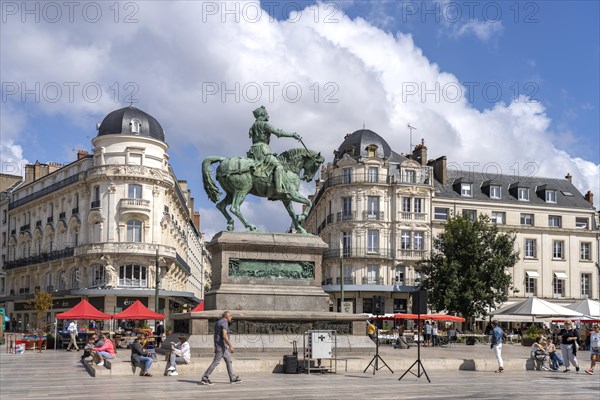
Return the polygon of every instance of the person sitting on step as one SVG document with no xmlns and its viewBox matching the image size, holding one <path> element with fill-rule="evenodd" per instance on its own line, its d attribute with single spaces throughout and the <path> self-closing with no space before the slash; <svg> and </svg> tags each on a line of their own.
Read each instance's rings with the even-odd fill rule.
<svg viewBox="0 0 600 400">
<path fill-rule="evenodd" d="M 171 342 L 171 350 L 169 358 L 170 365 L 167 369 L 170 376 L 174 376 L 178 375 L 176 368 L 176 363 L 189 363 L 191 360 L 190 344 L 187 341 L 187 337 L 183 335 L 178 336 L 180 343 Z"/>
</svg>

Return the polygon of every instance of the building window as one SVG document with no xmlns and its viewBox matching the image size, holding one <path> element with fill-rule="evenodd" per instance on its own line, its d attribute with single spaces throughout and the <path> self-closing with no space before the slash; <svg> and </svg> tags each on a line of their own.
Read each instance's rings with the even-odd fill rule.
<svg viewBox="0 0 600 400">
<path fill-rule="evenodd" d="M 397 267 L 394 272 L 394 284 L 399 285 L 404 285 L 405 283 L 405 268 L 403 267 Z"/>
<path fill-rule="evenodd" d="M 567 277 L 565 273 L 554 273 L 553 284 L 553 294 L 556 296 L 560 297 L 564 297 L 565 295 L 565 286 L 564 282 L 566 278 Z"/>
<path fill-rule="evenodd" d="M 52 292 L 54 289 L 52 283 L 52 274 L 51 272 L 47 272 L 45 275 L 44 281 L 45 285 L 45 290 L 49 292 Z"/>
<path fill-rule="evenodd" d="M 545 199 L 547 203 L 556 203 L 556 191 L 550 190 L 546 190 L 545 193 Z"/>
<path fill-rule="evenodd" d="M 406 313 L 407 311 L 407 299 L 400 299 L 394 298 L 393 301 L 393 312 L 396 313 Z"/>
<path fill-rule="evenodd" d="M 379 208 L 380 198 L 377 196 L 368 196 L 367 201 L 367 219 L 374 220 L 379 219 Z"/>
<path fill-rule="evenodd" d="M 402 210 L 404 213 L 408 213 L 411 212 L 411 198 L 409 197 L 403 197 L 402 200 Z"/>
<path fill-rule="evenodd" d="M 553 241 L 553 245 L 552 252 L 553 250 L 552 257 L 555 259 L 563 259 L 564 257 L 564 241 L 559 240 L 555 240 Z"/>
<path fill-rule="evenodd" d="M 585 261 L 591 261 L 591 243 L 589 242 L 581 242 L 580 245 L 580 260 Z"/>
<path fill-rule="evenodd" d="M 551 215 L 549 216 L 548 217 L 548 226 L 551 227 L 561 227 L 561 216 L 555 216 Z"/>
<path fill-rule="evenodd" d="M 464 209 L 462 212 L 463 218 L 470 219 L 468 220 L 474 221 L 476 218 L 476 210 L 470 210 Z"/>
<path fill-rule="evenodd" d="M 406 183 L 415 183 L 416 181 L 416 171 L 408 169 L 406 170 L 404 170 L 403 182 Z"/>
<path fill-rule="evenodd" d="M 523 201 L 529 201 L 529 188 L 518 188 L 518 200 Z"/>
<path fill-rule="evenodd" d="M 526 225 L 533 226 L 534 224 L 534 215 L 532 214 L 521 214 L 520 219 L 521 226 L 522 225 Z"/>
<path fill-rule="evenodd" d="M 368 170 L 368 182 L 371 183 L 378 183 L 378 175 L 379 175 L 378 171 L 378 167 L 369 167 Z"/>
<path fill-rule="evenodd" d="M 57 284 L 58 288 L 56 289 L 61 290 L 66 290 L 66 274 L 64 270 L 60 270 L 58 273 Z"/>
<path fill-rule="evenodd" d="M 536 295 L 537 293 L 537 279 L 540 275 L 536 272 L 532 271 L 527 271 L 526 273 L 525 284 L 525 290 L 526 294 L 531 295 Z"/>
<path fill-rule="evenodd" d="M 350 197 L 342 197 L 342 220 L 347 220 L 351 218 L 352 214 L 352 198 Z"/>
<path fill-rule="evenodd" d="M 449 210 L 450 209 L 446 208 L 435 207 L 434 210 L 434 219 L 437 220 L 448 220 L 448 216 Z"/>
<path fill-rule="evenodd" d="M 461 196 L 468 197 L 472 197 L 472 184 L 470 183 L 461 183 Z"/>
<path fill-rule="evenodd" d="M 345 184 L 350 184 L 352 181 L 352 169 L 350 168 L 343 168 L 342 171 L 342 183 Z"/>
<path fill-rule="evenodd" d="M 491 215 L 491 221 L 497 224 L 505 224 L 506 221 L 505 212 L 499 212 L 493 211 Z"/>
<path fill-rule="evenodd" d="M 127 241 L 130 242 L 141 242 L 142 240 L 142 222 L 138 220 L 129 220 L 127 223 Z"/>
<path fill-rule="evenodd" d="M 342 245 L 343 257 L 347 257 L 351 255 L 351 232 L 342 232 Z"/>
<path fill-rule="evenodd" d="M 493 185 L 489 187 L 490 193 L 490 198 L 495 199 L 501 199 L 501 186 Z"/>
<path fill-rule="evenodd" d="M 92 278 L 91 285 L 94 286 L 99 286 L 104 284 L 105 282 L 105 270 L 104 266 L 100 265 L 94 265 L 92 269 Z"/>
<path fill-rule="evenodd" d="M 588 229 L 588 218 L 582 217 L 577 217 L 576 220 L 576 228 L 579 229 Z"/>
<path fill-rule="evenodd" d="M 585 273 L 581 274 L 581 295 L 584 296 L 591 297 L 592 293 L 591 292 L 591 284 L 592 274 L 588 273 Z"/>
<path fill-rule="evenodd" d="M 379 280 L 379 265 L 368 265 L 367 268 L 367 284 L 377 284 Z"/>
<path fill-rule="evenodd" d="M 414 247 L 412 247 L 416 250 L 423 250 L 424 248 L 424 236 L 423 232 L 414 232 L 413 237 L 413 241 Z"/>
<path fill-rule="evenodd" d="M 129 184 L 128 187 L 128 198 L 133 199 L 142 199 L 142 185 L 136 184 Z"/>
<path fill-rule="evenodd" d="M 525 239 L 525 246 L 524 257 L 527 258 L 537 258 L 537 243 L 536 239 Z"/>
<path fill-rule="evenodd" d="M 373 310 L 373 299 L 371 298 L 363 298 L 363 313 L 367 313 L 372 314 Z"/>
<path fill-rule="evenodd" d="M 370 145 L 366 147 L 368 157 L 374 157 L 376 156 L 376 152 L 378 148 L 378 146 L 373 144 Z"/>
<path fill-rule="evenodd" d="M 416 213 L 422 213 L 423 211 L 423 207 L 424 199 L 420 198 L 414 198 L 413 203 L 413 211 Z"/>
<path fill-rule="evenodd" d="M 119 286 L 128 287 L 147 287 L 147 267 L 145 266 L 132 264 L 128 265 L 123 265 L 119 267 Z"/>
<path fill-rule="evenodd" d="M 404 231 L 401 234 L 401 249 L 406 250 L 406 249 L 410 249 L 411 243 L 411 237 L 410 232 Z"/>
<path fill-rule="evenodd" d="M 80 267 L 76 267 L 71 270 L 71 289 L 79 289 L 80 285 Z"/>
<path fill-rule="evenodd" d="M 367 248 L 368 253 L 378 253 L 379 251 L 379 231 L 377 230 L 368 230 L 368 236 L 367 234 L 368 239 Z"/>
<path fill-rule="evenodd" d="M 136 134 L 140 134 L 141 132 L 141 121 L 137 119 L 132 119 L 130 123 L 131 133 Z"/>
</svg>

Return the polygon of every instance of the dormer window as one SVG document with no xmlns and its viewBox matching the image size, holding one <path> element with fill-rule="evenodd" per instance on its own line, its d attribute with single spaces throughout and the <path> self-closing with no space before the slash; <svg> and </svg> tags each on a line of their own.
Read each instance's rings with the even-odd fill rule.
<svg viewBox="0 0 600 400">
<path fill-rule="evenodd" d="M 130 125 L 131 133 L 136 134 L 136 135 L 141 133 L 141 121 L 137 119 L 132 119 L 130 123 Z"/>
<path fill-rule="evenodd" d="M 344 154 L 348 154 L 349 156 L 354 157 L 355 150 L 354 146 L 349 146 L 344 149 Z"/>
<path fill-rule="evenodd" d="M 546 190 L 545 193 L 545 201 L 548 203 L 556 203 L 556 191 L 552 190 Z"/>
<path fill-rule="evenodd" d="M 501 186 L 497 185 L 491 185 L 489 188 L 490 191 L 489 196 L 492 199 L 501 199 Z"/>
<path fill-rule="evenodd" d="M 468 197 L 472 197 L 472 184 L 470 183 L 461 183 L 461 196 Z"/>
<path fill-rule="evenodd" d="M 376 156 L 376 152 L 378 148 L 378 146 L 373 144 L 366 146 L 367 156 L 370 157 L 374 157 Z"/>
<path fill-rule="evenodd" d="M 518 188 L 518 200 L 523 201 L 529 201 L 529 188 Z"/>
<path fill-rule="evenodd" d="M 404 177 L 403 182 L 406 183 L 415 183 L 416 181 L 416 171 L 414 170 L 406 169 L 408 170 L 404 170 Z"/>
</svg>

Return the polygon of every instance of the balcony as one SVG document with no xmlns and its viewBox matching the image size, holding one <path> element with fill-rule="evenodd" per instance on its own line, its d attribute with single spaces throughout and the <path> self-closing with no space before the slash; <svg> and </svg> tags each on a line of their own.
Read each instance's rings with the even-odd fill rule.
<svg viewBox="0 0 600 400">
<path fill-rule="evenodd" d="M 60 250 L 53 251 L 49 253 L 39 255 L 6 262 L 4 268 L 6 270 L 37 264 L 59 259 L 70 257 L 74 256 L 74 248 L 69 247 L 64 249 Z"/>
<path fill-rule="evenodd" d="M 372 285 L 382 285 L 384 284 L 384 280 L 383 277 L 370 278 L 368 277 L 362 277 L 361 281 L 363 285 L 367 284 Z"/>
<path fill-rule="evenodd" d="M 41 219 L 40 221 L 39 219 L 37 222 L 36 220 L 35 226 L 37 227 L 41 227 L 42 223 Z"/>
<path fill-rule="evenodd" d="M 363 219 L 364 221 L 373 220 L 377 220 L 379 221 L 384 219 L 384 213 L 379 211 L 363 211 Z"/>
<path fill-rule="evenodd" d="M 355 283 L 355 277 L 344 277 L 344 285 L 354 285 Z M 336 280 L 336 284 L 339 285 L 341 280 L 340 277 L 337 277 Z"/>
<path fill-rule="evenodd" d="M 322 258 L 326 259 L 353 258 L 382 258 L 389 259 L 393 258 L 392 254 L 393 254 L 392 250 L 379 248 L 377 249 L 351 248 L 335 248 L 326 250 L 324 253 Z"/>
<path fill-rule="evenodd" d="M 72 209 L 72 215 L 78 215 L 79 213 L 79 209 L 80 208 L 76 207 Z"/>
<path fill-rule="evenodd" d="M 53 216 L 51 216 L 47 218 L 47 222 L 48 224 L 53 222 Z"/>
<path fill-rule="evenodd" d="M 66 218 L 66 212 L 61 212 L 59 215 L 59 220 L 65 220 Z"/>
<path fill-rule="evenodd" d="M 99 209 L 100 207 L 100 200 L 95 200 L 90 203 L 90 208 L 93 209 Z"/>
<path fill-rule="evenodd" d="M 20 227 L 20 232 L 22 232 L 29 231 L 30 229 L 30 224 L 28 224 L 30 223 L 26 224 Z"/>
<path fill-rule="evenodd" d="M 427 221 L 427 213 L 407 212 L 401 212 L 401 219 L 406 220 L 423 221 Z"/>
<path fill-rule="evenodd" d="M 125 212 L 139 212 L 150 213 L 151 209 L 150 208 L 150 200 L 130 198 L 122 198 L 119 203 L 119 209 L 122 213 Z"/>
<path fill-rule="evenodd" d="M 427 250 L 423 249 L 399 249 L 398 252 L 398 259 L 421 259 L 427 255 Z"/>
<path fill-rule="evenodd" d="M 99 257 L 104 255 L 108 255 L 114 258 L 122 254 L 135 254 L 141 256 L 150 256 L 154 257 L 156 254 L 157 244 L 134 242 L 105 242 L 103 243 L 97 243 L 81 245 L 77 247 L 75 254 L 77 256 L 92 256 Z M 176 252 L 174 248 L 169 246 L 158 245 L 159 252 L 159 256 L 164 257 L 176 258 Z"/>
<path fill-rule="evenodd" d="M 336 222 L 352 221 L 356 221 L 357 219 L 356 215 L 357 215 L 356 211 L 352 211 L 348 212 L 340 212 L 336 213 Z"/>
</svg>

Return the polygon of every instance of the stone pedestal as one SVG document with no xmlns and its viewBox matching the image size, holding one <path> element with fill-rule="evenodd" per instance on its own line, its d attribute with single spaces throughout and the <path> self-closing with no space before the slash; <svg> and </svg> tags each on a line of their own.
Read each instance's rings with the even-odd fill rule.
<svg viewBox="0 0 600 400">
<path fill-rule="evenodd" d="M 219 232 L 206 247 L 212 253 L 212 288 L 206 293 L 205 310 L 225 310 L 296 311 L 327 312 L 329 308 L 329 297 L 321 288 L 322 275 L 321 268 L 322 254 L 328 247 L 318 236 L 305 235 L 242 232 Z"/>
<path fill-rule="evenodd" d="M 205 311 L 172 315 L 175 331 L 190 335 L 189 341 L 193 354 L 210 354 L 213 349 L 213 327 L 225 309 L 232 312 L 233 320 L 230 326 L 236 351 L 249 354 L 266 352 L 288 354 L 291 350 L 293 340 L 301 346 L 305 332 L 309 330 L 335 330 L 337 334 L 337 348 L 340 354 L 351 353 L 367 353 L 373 350 L 374 344 L 366 335 L 366 314 L 346 314 L 329 312 L 329 295 L 322 290 L 322 254 L 328 247 L 319 237 L 308 235 L 239 232 L 219 232 L 206 247 L 212 253 L 212 286 L 205 296 Z"/>
</svg>

